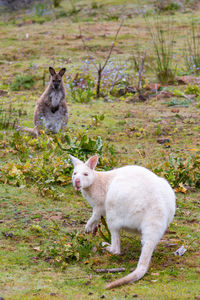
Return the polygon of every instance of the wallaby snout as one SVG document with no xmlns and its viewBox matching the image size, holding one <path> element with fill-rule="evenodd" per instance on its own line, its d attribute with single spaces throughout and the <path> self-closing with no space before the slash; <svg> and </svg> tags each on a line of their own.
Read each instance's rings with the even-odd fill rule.
<svg viewBox="0 0 200 300">
<path fill-rule="evenodd" d="M 81 183 L 79 178 L 76 178 L 74 182 L 75 186 L 77 190 L 80 190 L 81 186 Z"/>
</svg>

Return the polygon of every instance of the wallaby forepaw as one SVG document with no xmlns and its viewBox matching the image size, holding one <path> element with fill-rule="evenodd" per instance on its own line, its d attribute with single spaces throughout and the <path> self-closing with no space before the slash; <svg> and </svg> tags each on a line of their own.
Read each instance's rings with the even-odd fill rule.
<svg viewBox="0 0 200 300">
<path fill-rule="evenodd" d="M 95 235 L 97 231 L 97 227 L 98 228 L 96 224 L 86 224 L 85 231 L 87 233 L 93 232 L 91 233 Z"/>
</svg>

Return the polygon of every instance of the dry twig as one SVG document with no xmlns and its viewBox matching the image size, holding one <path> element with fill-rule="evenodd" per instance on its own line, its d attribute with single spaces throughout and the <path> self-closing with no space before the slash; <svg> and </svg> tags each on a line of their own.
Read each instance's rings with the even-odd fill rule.
<svg viewBox="0 0 200 300">
<path fill-rule="evenodd" d="M 116 32 L 114 39 L 111 46 L 108 54 L 103 65 L 100 62 L 98 66 L 94 61 L 94 58 L 90 55 L 90 53 L 87 45 L 86 44 L 84 39 L 82 33 L 81 27 L 79 26 L 80 37 L 82 41 L 84 48 L 87 52 L 89 58 L 91 58 L 92 57 L 92 59 L 91 61 L 97 71 L 98 74 L 97 78 L 96 93 L 96 97 L 98 98 L 100 97 L 101 83 L 102 77 L 102 73 L 106 66 L 111 56 L 113 50 L 115 46 L 117 38 L 122 26 L 124 21 L 122 20 L 118 29 Z"/>
</svg>

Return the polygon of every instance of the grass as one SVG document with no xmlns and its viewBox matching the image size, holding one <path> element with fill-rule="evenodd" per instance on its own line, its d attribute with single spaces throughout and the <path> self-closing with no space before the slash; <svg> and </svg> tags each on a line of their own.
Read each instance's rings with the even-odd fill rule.
<svg viewBox="0 0 200 300">
<path fill-rule="evenodd" d="M 37 184 L 30 180 L 29 184 L 22 184 L 18 187 L 4 182 L 0 184 L 0 297 L 10 299 L 99 299 L 103 294 L 108 299 L 132 299 L 135 294 L 138 299 L 193 299 L 200 294 L 199 273 L 199 255 L 198 242 L 199 206 L 200 198 L 199 189 L 177 194 L 177 212 L 173 222 L 154 252 L 150 268 L 145 277 L 138 282 L 109 291 L 104 290 L 105 283 L 124 274 L 116 274 L 96 275 L 94 268 L 125 267 L 127 275 L 136 265 L 140 252 L 140 242 L 139 237 L 122 232 L 122 257 L 112 256 L 100 251 L 98 247 L 102 240 L 99 235 L 94 238 L 87 236 L 88 241 L 98 248 L 96 252 L 87 253 L 86 258 L 79 261 L 70 260 L 65 269 L 57 268 L 48 257 L 48 253 L 42 256 L 40 251 L 52 246 L 53 236 L 49 230 L 54 219 L 63 234 L 76 230 L 85 237 L 84 226 L 91 213 L 91 207 L 80 195 L 74 191 L 71 185 L 54 184 L 48 183 L 55 189 L 57 197 L 46 194 L 42 197 Z M 46 71 L 50 65 L 58 69 L 65 66 L 68 74 L 74 78 L 83 65 L 82 61 L 87 59 L 87 54 L 82 48 L 77 19 L 81 22 L 81 27 L 91 49 L 95 49 L 97 62 L 103 60 L 107 55 L 108 50 L 119 23 L 114 17 L 120 15 L 122 2 L 118 0 L 98 1 L 92 10 L 96 10 L 96 16 L 92 15 L 90 9 L 91 4 L 86 0 L 76 2 L 77 9 L 82 9 L 74 15 L 61 18 L 42 16 L 44 23 L 27 23 L 23 20 L 32 20 L 30 15 L 22 11 L 8 16 L 8 22 L 4 23 L 5 15 L 0 16 L 0 64 L 1 68 L 0 79 L 0 89 L 9 93 L 0 96 L 0 101 L 3 112 L 10 111 L 9 119 L 19 118 L 21 125 L 33 127 L 33 114 L 35 103 L 44 89 L 43 82 L 48 83 L 48 75 Z M 73 134 L 82 135 L 88 127 L 87 134 L 91 139 L 101 135 L 105 147 L 113 145 L 116 152 L 114 159 L 118 166 L 135 163 L 153 169 L 168 161 L 170 155 L 188 157 L 199 153 L 199 135 L 200 123 L 199 119 L 198 94 L 194 92 L 195 98 L 183 106 L 185 99 L 180 97 L 186 91 L 196 91 L 194 82 L 187 86 L 178 86 L 176 80 L 174 85 L 162 87 L 176 96 L 168 99 L 155 96 L 144 102 L 130 102 L 136 96 L 129 94 L 122 97 L 108 95 L 108 103 L 103 98 L 85 103 L 75 103 L 68 93 L 67 98 L 70 115 L 68 130 Z M 112 56 L 113 63 L 119 63 L 127 68 L 128 75 L 132 74 L 131 59 L 133 51 L 145 51 L 152 41 L 141 13 L 138 13 L 138 1 L 127 1 L 123 2 L 126 19 Z M 185 72 L 183 50 L 185 29 L 190 27 L 189 19 L 192 14 L 196 19 L 200 13 L 196 10 L 185 14 L 179 11 L 175 12 L 174 24 L 177 35 L 174 51 L 177 58 L 177 73 Z M 10 161 L 21 162 L 22 154 L 10 145 L 14 131 L 11 125 L 7 128 L 0 126 L 0 153 L 1 165 Z M 19 74 L 30 74 L 35 77 L 34 86 L 27 90 L 12 91 L 12 83 Z M 156 76 L 152 68 L 148 67 L 145 73 L 145 83 L 157 82 Z M 30 139 L 28 151 L 35 155 L 42 155 L 42 149 L 37 149 L 35 142 Z M 188 251 L 181 257 L 175 257 L 173 252 L 183 244 Z M 62 1 L 60 10 L 67 12 L 71 9 L 69 1 Z M 149 65 L 152 65 L 153 47 L 150 47 L 148 53 Z M 149 12 L 152 8 L 150 1 L 142 1 L 142 8 L 146 6 Z M 169 139 L 168 143 L 159 144 L 157 139 Z M 111 157 L 105 156 L 107 165 L 111 164 Z M 167 23 L 168 16 L 162 14 L 162 21 Z M 135 85 L 134 76 L 131 75 L 131 86 Z M 67 153 L 60 151 L 63 159 Z M 67 86 L 68 82 L 67 76 L 64 80 Z M 130 12 L 133 17 L 127 17 Z M 95 74 L 90 70 L 92 77 Z"/>
</svg>

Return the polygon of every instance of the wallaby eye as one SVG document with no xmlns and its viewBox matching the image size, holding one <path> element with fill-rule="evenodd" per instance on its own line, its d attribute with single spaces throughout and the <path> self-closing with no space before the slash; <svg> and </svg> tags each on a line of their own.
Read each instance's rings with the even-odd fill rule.
<svg viewBox="0 0 200 300">
<path fill-rule="evenodd" d="M 75 171 L 73 175 L 76 175 L 77 173 Z"/>
<path fill-rule="evenodd" d="M 88 173 L 85 173 L 82 175 L 87 176 L 88 176 Z"/>
</svg>

